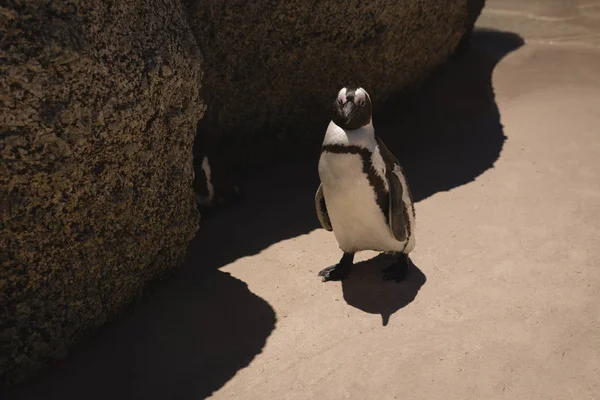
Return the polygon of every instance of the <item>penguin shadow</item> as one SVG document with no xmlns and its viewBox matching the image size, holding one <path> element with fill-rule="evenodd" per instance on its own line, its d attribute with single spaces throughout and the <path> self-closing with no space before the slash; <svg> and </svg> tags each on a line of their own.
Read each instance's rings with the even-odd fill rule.
<svg viewBox="0 0 600 400">
<path fill-rule="evenodd" d="M 394 257 L 382 253 L 371 259 L 357 263 L 353 267 L 351 274 L 346 279 L 342 280 L 342 287 L 343 297 L 347 304 L 367 313 L 381 315 L 383 326 L 387 326 L 391 315 L 410 304 L 416 297 L 420 289 L 426 283 L 426 276 L 411 260 L 407 274 L 402 282 L 382 281 L 382 270 L 395 261 Z"/>
<path fill-rule="evenodd" d="M 374 111 L 374 118 L 376 131 L 403 166 L 409 181 L 415 202 L 421 201 L 438 192 L 445 191 L 470 183 L 487 170 L 493 167 L 501 152 L 506 139 L 501 121 L 500 111 L 496 103 L 492 79 L 495 67 L 508 54 L 524 45 L 524 39 L 516 33 L 477 28 L 473 31 L 470 46 L 456 54 L 445 64 L 440 67 L 415 90 L 396 94 Z"/>
</svg>

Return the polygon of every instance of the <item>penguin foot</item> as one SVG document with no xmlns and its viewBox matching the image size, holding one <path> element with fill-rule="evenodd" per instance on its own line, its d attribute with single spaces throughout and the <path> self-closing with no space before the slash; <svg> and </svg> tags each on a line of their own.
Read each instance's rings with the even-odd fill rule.
<svg viewBox="0 0 600 400">
<path fill-rule="evenodd" d="M 321 276 L 323 282 L 332 281 L 339 281 L 345 279 L 349 274 L 353 263 L 354 253 L 344 253 L 343 257 L 337 265 L 325 268 L 318 273 L 318 276 Z"/>
<path fill-rule="evenodd" d="M 400 254 L 398 260 L 389 266 L 385 268 L 384 267 L 382 279 L 383 281 L 393 280 L 397 282 L 401 282 L 406 276 L 408 271 L 409 265 L 409 260 L 408 255 L 404 254 Z"/>
</svg>

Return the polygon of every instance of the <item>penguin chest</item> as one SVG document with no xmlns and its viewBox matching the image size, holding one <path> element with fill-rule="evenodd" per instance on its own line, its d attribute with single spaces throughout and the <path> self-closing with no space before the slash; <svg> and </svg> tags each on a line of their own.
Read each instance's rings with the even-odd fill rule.
<svg viewBox="0 0 600 400">
<path fill-rule="evenodd" d="M 319 173 L 329 216 L 332 224 L 334 234 L 342 250 L 348 252 L 353 252 L 365 250 L 382 251 L 400 251 L 402 247 L 401 243 L 395 240 L 387 223 L 386 217 L 377 201 L 377 195 L 374 188 L 369 181 L 362 157 L 357 154 L 340 154 L 322 153 L 319 165 Z"/>
</svg>

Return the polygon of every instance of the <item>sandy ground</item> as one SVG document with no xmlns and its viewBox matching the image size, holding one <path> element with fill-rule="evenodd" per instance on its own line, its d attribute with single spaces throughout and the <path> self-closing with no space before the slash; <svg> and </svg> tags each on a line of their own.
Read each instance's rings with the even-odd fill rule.
<svg viewBox="0 0 600 400">
<path fill-rule="evenodd" d="M 411 256 L 414 264 L 406 283 L 381 282 L 380 270 L 390 261 L 373 253 L 362 253 L 350 278 L 342 283 L 321 283 L 316 272 L 337 262 L 341 255 L 333 235 L 319 228 L 312 204 L 317 183 L 316 162 L 294 164 L 244 181 L 249 200 L 233 209 L 206 219 L 190 249 L 187 262 L 175 278 L 136 311 L 37 380 L 4 395 L 5 399 L 199 399 L 212 395 L 216 399 L 597 399 L 600 393 L 600 1 L 549 1 L 489 0 L 478 26 L 497 29 L 477 31 L 472 50 L 437 74 L 420 94 L 405 104 L 390 104 L 374 118 L 376 129 L 405 166 L 417 203 L 417 248 Z"/>
</svg>

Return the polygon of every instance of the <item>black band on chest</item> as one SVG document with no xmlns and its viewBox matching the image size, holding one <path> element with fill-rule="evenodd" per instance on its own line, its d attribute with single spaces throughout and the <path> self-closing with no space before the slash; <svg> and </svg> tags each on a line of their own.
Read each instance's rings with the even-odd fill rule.
<svg viewBox="0 0 600 400">
<path fill-rule="evenodd" d="M 387 225 L 389 222 L 389 197 L 385 187 L 385 183 L 382 177 L 377 174 L 372 162 L 372 152 L 366 148 L 354 145 L 323 145 L 321 149 L 321 153 L 325 152 L 337 154 L 356 154 L 361 156 L 363 171 L 367 177 L 369 184 L 374 190 L 376 198 L 376 201 L 384 216 Z"/>
</svg>

